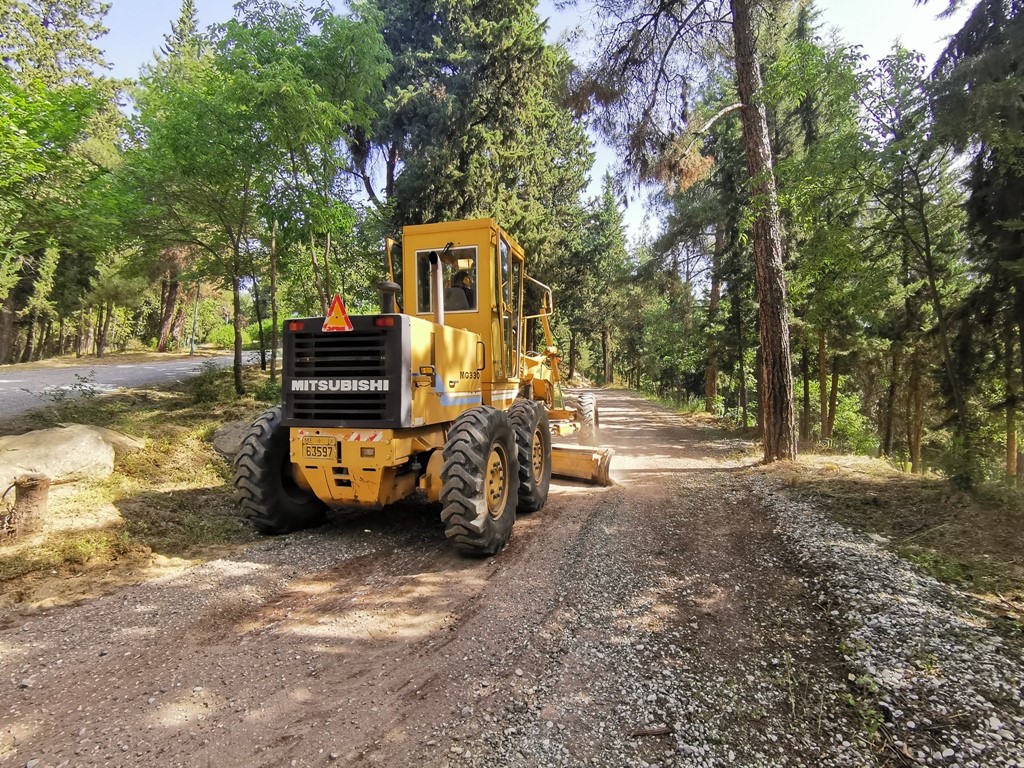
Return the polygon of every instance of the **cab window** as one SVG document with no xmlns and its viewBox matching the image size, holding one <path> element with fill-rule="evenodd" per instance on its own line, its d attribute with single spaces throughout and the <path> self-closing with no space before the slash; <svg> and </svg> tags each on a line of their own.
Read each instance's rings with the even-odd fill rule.
<svg viewBox="0 0 1024 768">
<path fill-rule="evenodd" d="M 418 314 L 429 314 L 433 312 L 433 291 L 430 258 L 431 253 L 436 253 L 441 263 L 444 292 L 445 313 L 477 311 L 478 303 L 477 267 L 477 249 L 475 245 L 455 248 L 424 249 L 416 252 L 416 290 Z"/>
<path fill-rule="evenodd" d="M 518 375 L 520 350 L 519 327 L 521 312 L 522 290 L 522 263 L 512 252 L 507 242 L 501 237 L 500 242 L 501 295 L 503 306 L 502 311 L 505 357 L 505 366 L 509 376 L 514 377 Z"/>
</svg>

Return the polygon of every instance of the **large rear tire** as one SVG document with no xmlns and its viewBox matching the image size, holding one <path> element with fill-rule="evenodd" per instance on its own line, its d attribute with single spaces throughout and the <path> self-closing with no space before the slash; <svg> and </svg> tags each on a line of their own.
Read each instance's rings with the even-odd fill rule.
<svg viewBox="0 0 1024 768">
<path fill-rule="evenodd" d="M 595 395 L 587 393 L 580 395 L 575 410 L 580 423 L 579 436 L 579 441 L 582 445 L 591 446 L 598 446 L 600 443 L 598 406 Z"/>
<path fill-rule="evenodd" d="M 540 510 L 546 502 L 549 490 L 552 467 L 550 427 L 546 409 L 540 402 L 528 400 L 517 400 L 509 409 L 508 414 L 515 431 L 519 465 L 519 484 L 518 513 L 530 513 Z"/>
<path fill-rule="evenodd" d="M 234 462 L 234 482 L 236 500 L 242 512 L 263 535 L 279 535 L 318 525 L 323 522 L 328 507 L 314 495 L 297 484 L 293 478 L 289 452 L 289 430 L 281 425 L 281 407 L 277 406 L 266 411 L 254 421 L 242 441 Z"/>
<path fill-rule="evenodd" d="M 441 515 L 446 527 L 445 534 L 462 553 L 477 556 L 494 555 L 506 545 L 514 523 L 518 499 L 519 462 L 514 430 L 507 414 L 487 406 L 479 406 L 462 413 L 454 423 L 443 450 L 444 462 L 441 472 L 442 485 L 441 500 L 443 507 Z"/>
</svg>

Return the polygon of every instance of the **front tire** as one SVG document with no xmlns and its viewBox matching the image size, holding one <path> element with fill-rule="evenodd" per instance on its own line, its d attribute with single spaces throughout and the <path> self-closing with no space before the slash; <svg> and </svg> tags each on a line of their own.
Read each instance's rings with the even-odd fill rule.
<svg viewBox="0 0 1024 768">
<path fill-rule="evenodd" d="M 546 502 L 549 490 L 552 468 L 550 427 L 546 408 L 539 402 L 527 400 L 517 400 L 509 409 L 508 414 L 515 431 L 519 465 L 519 488 L 518 513 L 530 513 L 540 510 Z"/>
<path fill-rule="evenodd" d="M 328 507 L 314 495 L 297 484 L 293 478 L 289 452 L 289 431 L 281 425 L 281 407 L 277 406 L 266 411 L 255 420 L 243 439 L 233 465 L 235 496 L 240 509 L 260 533 L 267 535 L 279 535 L 318 525 L 323 522 Z"/>
<path fill-rule="evenodd" d="M 454 423 L 443 450 L 444 462 L 441 472 L 442 485 L 441 500 L 443 507 L 441 515 L 446 527 L 445 534 L 462 553 L 477 556 L 494 555 L 502 549 L 510 536 L 518 503 L 519 462 L 514 430 L 507 414 L 487 406 L 479 406 L 462 413 Z"/>
<path fill-rule="evenodd" d="M 579 436 L 580 444 L 588 446 L 596 446 L 600 444 L 598 407 L 595 395 L 587 393 L 580 395 L 575 410 L 580 423 Z"/>
</svg>

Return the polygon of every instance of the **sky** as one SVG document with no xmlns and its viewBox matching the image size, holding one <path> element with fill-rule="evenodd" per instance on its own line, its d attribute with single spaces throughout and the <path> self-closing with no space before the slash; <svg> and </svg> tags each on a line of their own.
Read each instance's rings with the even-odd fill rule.
<svg viewBox="0 0 1024 768">
<path fill-rule="evenodd" d="M 944 47 L 946 37 L 961 27 L 969 10 L 965 8 L 951 19 L 937 20 L 936 15 L 947 6 L 946 0 L 932 0 L 925 6 L 914 5 L 914 0 L 817 0 L 816 4 L 822 12 L 820 19 L 826 30 L 833 30 L 845 42 L 861 46 L 863 53 L 875 60 L 887 54 L 897 39 L 906 47 L 921 52 L 930 65 Z M 151 60 L 180 12 L 180 0 L 113 0 L 105 21 L 109 32 L 100 42 L 115 77 L 134 78 L 141 66 Z M 231 18 L 234 0 L 195 0 L 201 28 Z M 555 12 L 552 0 L 542 0 L 540 15 L 549 19 L 549 38 L 557 38 L 561 31 L 581 24 L 576 11 Z M 598 142 L 590 194 L 597 194 L 603 174 L 614 162 L 614 151 Z M 633 203 L 626 212 L 626 224 L 632 240 L 641 237 L 648 225 L 644 220 L 644 205 Z"/>
<path fill-rule="evenodd" d="M 966 9 L 950 20 L 936 20 L 934 16 L 946 6 L 945 0 L 933 0 L 925 6 L 916 6 L 912 0 L 817 0 L 825 27 L 834 27 L 845 41 L 862 46 L 864 53 L 876 59 L 887 53 L 897 37 L 908 48 L 919 50 L 931 63 L 942 48 L 944 38 L 961 26 L 966 16 Z M 115 77 L 134 77 L 141 65 L 151 59 L 180 10 L 180 0 L 113 0 L 105 21 L 110 33 L 101 40 Z M 234 0 L 196 0 L 201 27 L 230 19 Z M 554 12 L 552 2 L 542 2 L 541 15 L 549 17 L 553 34 L 578 22 L 575 12 Z"/>
</svg>

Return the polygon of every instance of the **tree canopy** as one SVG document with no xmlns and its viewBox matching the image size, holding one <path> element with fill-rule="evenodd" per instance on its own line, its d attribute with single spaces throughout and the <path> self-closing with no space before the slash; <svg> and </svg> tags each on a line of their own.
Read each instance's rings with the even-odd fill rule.
<svg viewBox="0 0 1024 768">
<path fill-rule="evenodd" d="M 11 0 L 0 11 L 0 363 L 137 345 L 166 350 L 212 339 L 234 343 L 239 389 L 242 347 L 258 343 L 272 371 L 282 317 L 323 312 L 335 292 L 355 311 L 372 310 L 385 265 L 381 243 L 405 224 L 493 216 L 527 248 L 530 272 L 556 289 L 555 337 L 566 350 L 565 373 L 601 383 L 621 382 L 737 421 L 762 435 L 765 460 L 795 457 L 798 448 L 841 447 L 883 454 L 913 471 L 941 470 L 965 486 L 1024 472 L 1016 453 L 1017 400 L 1024 389 L 1024 270 L 1021 265 L 1024 92 L 1019 63 L 1024 37 L 1019 2 L 979 0 L 931 69 L 916 52 L 897 47 L 876 63 L 823 33 L 815 4 L 782 0 L 602 0 L 578 9 L 590 21 L 576 42 L 555 43 L 534 2 L 364 0 L 344 9 L 326 2 L 239 0 L 231 18 L 201 29 L 194 0 L 183 0 L 153 57 L 130 84 L 107 78 L 101 47 L 107 4 L 96 0 Z M 628 233 L 625 199 L 641 186 L 652 193 L 644 225 Z M 609 143 L 619 162 L 603 178 L 592 178 L 597 138 Z"/>
</svg>

